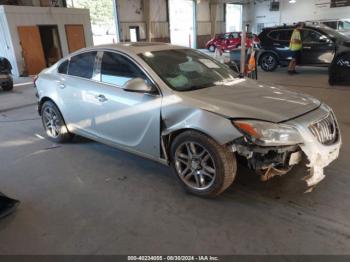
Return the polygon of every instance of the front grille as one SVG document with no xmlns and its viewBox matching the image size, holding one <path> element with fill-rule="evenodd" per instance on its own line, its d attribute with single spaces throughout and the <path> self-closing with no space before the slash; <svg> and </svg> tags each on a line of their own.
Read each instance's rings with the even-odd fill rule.
<svg viewBox="0 0 350 262">
<path fill-rule="evenodd" d="M 330 114 L 326 117 L 310 125 L 309 128 L 312 133 L 317 139 L 319 142 L 325 145 L 329 145 L 334 143 L 338 140 L 339 131 L 335 118 L 332 113 L 328 113 Z"/>
</svg>

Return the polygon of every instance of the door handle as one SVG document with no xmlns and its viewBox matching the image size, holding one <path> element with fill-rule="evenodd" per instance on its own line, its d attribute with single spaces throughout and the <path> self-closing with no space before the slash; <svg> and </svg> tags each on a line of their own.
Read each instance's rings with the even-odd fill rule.
<svg viewBox="0 0 350 262">
<path fill-rule="evenodd" d="M 96 96 L 96 99 L 100 102 L 106 102 L 108 100 L 104 95 L 100 94 Z"/>
<path fill-rule="evenodd" d="M 59 84 L 59 88 L 62 89 L 64 89 L 66 87 L 65 84 L 61 84 L 63 83 Z"/>
<path fill-rule="evenodd" d="M 310 50 L 312 48 L 310 47 L 306 46 L 302 48 L 305 49 Z"/>
</svg>

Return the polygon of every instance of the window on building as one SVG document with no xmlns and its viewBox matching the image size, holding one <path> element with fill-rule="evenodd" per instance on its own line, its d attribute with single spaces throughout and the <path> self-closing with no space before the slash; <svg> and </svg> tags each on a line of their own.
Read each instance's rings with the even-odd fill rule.
<svg viewBox="0 0 350 262">
<path fill-rule="evenodd" d="M 262 32 L 264 27 L 265 27 L 264 23 L 258 23 L 257 26 L 257 32 L 258 34 Z"/>
</svg>

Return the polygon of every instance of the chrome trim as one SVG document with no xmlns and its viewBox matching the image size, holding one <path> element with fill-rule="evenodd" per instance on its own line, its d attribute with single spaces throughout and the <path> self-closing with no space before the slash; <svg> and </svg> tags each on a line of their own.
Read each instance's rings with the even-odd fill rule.
<svg viewBox="0 0 350 262">
<path fill-rule="evenodd" d="M 308 127 L 311 132 L 321 144 L 325 145 L 329 145 L 333 144 L 337 142 L 339 137 L 339 130 L 337 122 L 332 112 L 329 112 L 326 116 L 318 120 L 311 123 Z"/>
</svg>

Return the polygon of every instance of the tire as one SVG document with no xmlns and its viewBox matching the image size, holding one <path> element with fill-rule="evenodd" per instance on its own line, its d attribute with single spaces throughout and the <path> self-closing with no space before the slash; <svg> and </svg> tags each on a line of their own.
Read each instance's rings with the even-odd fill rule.
<svg viewBox="0 0 350 262">
<path fill-rule="evenodd" d="M 261 69 L 267 72 L 271 72 L 275 70 L 276 69 L 278 65 L 278 61 L 276 56 L 274 54 L 270 53 L 266 53 L 262 55 L 261 56 L 259 60 L 260 62 Z"/>
<path fill-rule="evenodd" d="M 210 45 L 208 48 L 209 51 L 211 52 L 215 52 L 216 48 L 214 45 Z"/>
<path fill-rule="evenodd" d="M 43 105 L 41 111 L 42 122 L 48 138 L 52 141 L 58 143 L 63 143 L 68 142 L 72 139 L 73 135 L 69 132 L 67 128 L 63 118 L 59 110 L 56 105 L 52 102 L 50 101 L 46 101 Z"/>
<path fill-rule="evenodd" d="M 13 90 L 13 81 L 9 81 L 4 85 L 2 87 L 4 91 L 9 91 Z"/>
<path fill-rule="evenodd" d="M 211 138 L 201 133 L 194 131 L 187 131 L 177 136 L 171 145 L 171 164 L 172 168 L 183 187 L 187 191 L 198 196 L 213 197 L 218 195 L 227 189 L 233 182 L 235 178 L 237 169 L 236 159 L 234 153 L 230 152 L 227 148 L 218 144 Z"/>
</svg>

